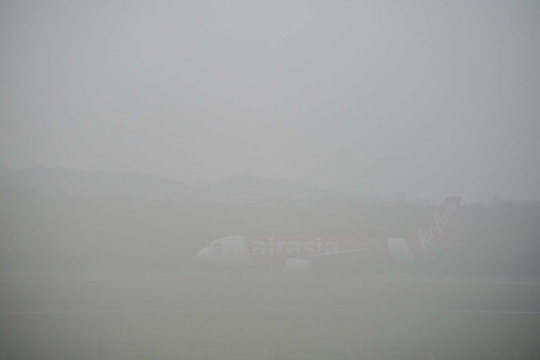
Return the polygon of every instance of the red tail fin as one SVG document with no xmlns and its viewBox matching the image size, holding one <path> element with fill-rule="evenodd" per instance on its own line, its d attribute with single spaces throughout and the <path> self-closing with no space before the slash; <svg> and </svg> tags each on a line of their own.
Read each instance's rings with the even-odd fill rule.
<svg viewBox="0 0 540 360">
<path fill-rule="evenodd" d="M 428 256 L 432 255 L 432 247 L 440 245 L 449 232 L 450 225 L 459 207 L 461 197 L 447 197 L 438 209 L 433 213 L 419 230 L 409 240 L 410 246 L 416 251 Z"/>
</svg>

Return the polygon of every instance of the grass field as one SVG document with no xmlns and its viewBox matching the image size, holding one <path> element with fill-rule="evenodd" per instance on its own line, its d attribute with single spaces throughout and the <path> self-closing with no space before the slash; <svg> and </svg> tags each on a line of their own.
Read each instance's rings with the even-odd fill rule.
<svg viewBox="0 0 540 360">
<path fill-rule="evenodd" d="M 1 316 L 1 359 L 420 359 L 539 359 L 538 351 L 531 354 L 540 339 L 540 315 L 506 314 L 383 313 L 366 313 L 355 316 L 338 316 L 325 314 L 263 313 L 211 313 L 197 314 L 159 312 L 153 313 L 43 314 Z"/>
<path fill-rule="evenodd" d="M 3 282 L 0 294 L 0 359 L 274 359 L 429 359 L 505 359 L 524 360 L 539 359 L 540 313 L 511 312 L 443 311 L 408 311 L 395 305 L 422 309 L 439 304 L 449 306 L 455 303 L 478 303 L 534 301 L 540 299 L 539 286 L 532 284 L 457 284 L 380 282 L 232 281 L 141 281 L 72 282 Z"/>
</svg>

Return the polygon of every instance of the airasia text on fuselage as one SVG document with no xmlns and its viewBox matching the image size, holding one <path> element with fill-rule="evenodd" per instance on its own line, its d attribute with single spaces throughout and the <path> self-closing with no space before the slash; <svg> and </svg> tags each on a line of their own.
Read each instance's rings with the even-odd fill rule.
<svg viewBox="0 0 540 360">
<path fill-rule="evenodd" d="M 271 258 L 281 257 L 285 258 L 306 255 L 328 254 L 354 248 L 365 244 L 365 242 L 354 239 L 343 239 L 334 238 L 330 239 L 318 238 L 303 238 L 269 237 L 246 237 L 246 243 L 248 250 L 252 257 L 257 258 L 273 257 Z"/>
</svg>

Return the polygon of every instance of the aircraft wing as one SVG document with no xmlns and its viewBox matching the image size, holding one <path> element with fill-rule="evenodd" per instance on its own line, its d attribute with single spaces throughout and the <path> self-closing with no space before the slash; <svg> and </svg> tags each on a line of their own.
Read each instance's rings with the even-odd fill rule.
<svg viewBox="0 0 540 360">
<path fill-rule="evenodd" d="M 370 246 L 358 249 L 349 250 L 341 251 L 330 253 L 318 254 L 295 257 L 299 259 L 304 259 L 311 260 L 315 263 L 322 264 L 337 263 L 351 261 L 362 261 L 373 260 L 374 252 L 382 245 L 379 243 Z"/>
<path fill-rule="evenodd" d="M 330 253 L 319 254 L 309 255 L 299 257 L 297 258 L 309 259 L 313 259 L 333 257 L 342 256 L 345 254 L 359 253 L 368 251 L 372 249 L 378 245 L 373 245 L 375 246 L 358 249 L 349 250 L 341 251 Z"/>
</svg>

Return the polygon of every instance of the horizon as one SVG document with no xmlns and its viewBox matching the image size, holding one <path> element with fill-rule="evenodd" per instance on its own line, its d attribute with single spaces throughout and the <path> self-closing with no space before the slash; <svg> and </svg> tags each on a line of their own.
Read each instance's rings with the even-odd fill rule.
<svg viewBox="0 0 540 360">
<path fill-rule="evenodd" d="M 538 200 L 515 199 L 502 197 L 494 194 L 490 199 L 484 200 L 467 199 L 457 194 L 450 194 L 440 199 L 432 199 L 417 197 L 411 197 L 404 194 L 390 194 L 371 192 L 362 193 L 350 190 L 343 190 L 327 187 L 322 187 L 305 183 L 301 181 L 296 181 L 287 179 L 271 178 L 249 175 L 234 175 L 230 176 L 210 182 L 204 182 L 200 181 L 192 183 L 183 182 L 183 181 L 163 176 L 143 173 L 122 171 L 96 170 L 98 171 L 85 169 L 58 167 L 48 167 L 38 166 L 18 169 L 8 167 L 0 162 L 0 168 L 4 168 L 10 171 L 21 171 L 37 169 L 51 170 L 70 171 L 101 174 L 117 174 L 141 176 L 145 176 L 160 180 L 170 181 L 189 188 L 198 189 L 202 189 L 226 183 L 231 180 L 237 180 L 246 179 L 269 183 L 285 183 L 291 185 L 297 185 L 320 192 L 331 192 L 335 194 L 364 197 L 369 196 L 375 196 L 380 198 L 380 202 L 383 199 L 395 201 L 415 202 L 418 201 L 435 205 L 439 205 L 445 199 L 449 197 L 460 197 L 463 204 L 471 205 L 474 204 L 483 204 L 492 203 L 498 201 L 510 201 L 508 202 L 539 204 Z"/>
</svg>

